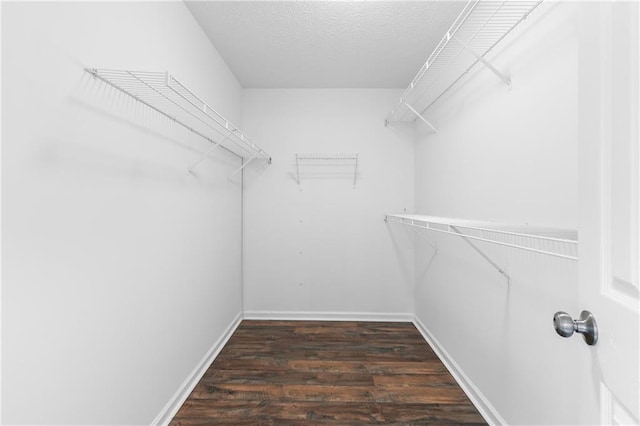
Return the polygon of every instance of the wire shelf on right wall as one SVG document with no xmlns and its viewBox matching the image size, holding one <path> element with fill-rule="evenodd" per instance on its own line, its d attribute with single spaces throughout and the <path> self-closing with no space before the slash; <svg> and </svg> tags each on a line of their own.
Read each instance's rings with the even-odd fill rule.
<svg viewBox="0 0 640 426">
<path fill-rule="evenodd" d="M 578 261 L 578 234 L 576 230 L 528 226 L 487 222 L 419 215 L 395 214 L 386 214 L 385 221 L 398 223 L 408 226 L 457 236 L 469 240 L 486 242 L 537 253 Z"/>
<path fill-rule="evenodd" d="M 511 88 L 511 80 L 484 58 L 492 49 L 540 4 L 542 0 L 493 1 L 470 0 L 406 89 L 385 120 L 385 125 L 398 122 L 412 123 L 418 118 L 437 133 L 436 127 L 425 118 L 425 112 L 476 65 L 481 62 Z"/>
</svg>

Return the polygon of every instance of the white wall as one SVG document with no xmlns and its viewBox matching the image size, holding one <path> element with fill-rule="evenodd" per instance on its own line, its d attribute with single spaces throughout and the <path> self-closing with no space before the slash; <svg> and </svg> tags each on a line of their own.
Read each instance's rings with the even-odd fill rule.
<svg viewBox="0 0 640 426">
<path fill-rule="evenodd" d="M 488 69 L 480 67 L 426 114 L 439 130 L 434 135 L 421 125 L 416 146 L 416 211 L 423 214 L 577 229 L 577 76 L 579 3 L 542 3 L 542 5 L 496 49 L 490 58 L 498 69 L 507 70 L 513 81 L 512 92 Z M 440 249 L 436 257 L 428 245 L 417 239 L 415 310 L 417 316 L 479 389 L 489 403 L 508 424 L 576 424 L 578 417 L 577 390 L 566 388 L 566 383 L 578 383 L 575 369 L 566 368 L 575 345 L 584 345 L 578 338 L 569 341 L 558 337 L 552 329 L 552 316 L 558 309 L 577 314 L 577 262 L 480 243 L 479 247 L 511 275 L 511 284 L 463 241 L 450 236 L 425 234 Z"/>
<path fill-rule="evenodd" d="M 216 158 L 200 166 L 195 175 L 187 175 L 186 168 L 208 144 L 84 73 L 83 66 L 171 72 L 232 120 L 241 120 L 241 88 L 182 2 L 136 2 L 6 3 L 2 4 L 2 85 L 3 119 L 2 147 L 3 265 L 2 288 L 2 422 L 6 424 L 149 424 L 241 310 L 241 192 L 239 184 L 226 182 L 226 174 L 240 163 L 238 158 L 219 152 Z"/>
<path fill-rule="evenodd" d="M 392 239 L 383 220 L 385 212 L 413 210 L 412 132 L 400 132 L 384 127 L 384 118 L 400 93 L 396 90 L 355 90 L 253 89 L 244 91 L 244 125 L 249 134 L 260 135 L 261 144 L 274 158 L 273 164 L 257 179 L 247 176 L 249 184 L 245 192 L 244 309 L 248 316 L 263 316 L 273 312 L 289 316 L 326 317 L 390 318 L 411 313 L 413 270 L 410 240 L 405 234 Z M 301 165 L 301 186 L 296 181 L 295 153 L 358 152 L 359 158 L 356 190 L 352 188 L 353 167 Z"/>
</svg>

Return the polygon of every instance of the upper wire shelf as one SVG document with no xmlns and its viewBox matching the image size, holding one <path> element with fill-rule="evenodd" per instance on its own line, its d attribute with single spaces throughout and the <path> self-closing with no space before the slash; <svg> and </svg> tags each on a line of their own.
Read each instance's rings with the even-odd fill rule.
<svg viewBox="0 0 640 426">
<path fill-rule="evenodd" d="M 511 87 L 511 81 L 486 60 L 485 56 L 510 32 L 540 4 L 543 0 L 503 0 L 499 1 L 483 0 L 470 0 L 426 61 L 386 118 L 385 124 L 396 122 L 412 122 L 419 118 L 435 131 L 435 127 L 422 115 L 480 61 Z"/>
<path fill-rule="evenodd" d="M 419 215 L 393 214 L 387 214 L 384 220 L 388 222 L 394 222 L 413 227 L 453 235 L 467 239 L 487 242 L 509 247 L 572 260 L 578 260 L 578 234 L 576 230 L 534 227 L 522 225 L 503 224 Z"/>
<path fill-rule="evenodd" d="M 297 182 L 299 186 L 301 184 L 300 173 L 300 162 L 307 160 L 315 161 L 319 162 L 324 161 L 332 161 L 334 165 L 337 163 L 343 165 L 354 167 L 353 182 L 354 189 L 356 185 L 359 153 L 346 153 L 340 152 L 338 153 L 296 153 L 296 162 Z"/>
<path fill-rule="evenodd" d="M 242 158 L 243 162 L 242 167 L 234 172 L 231 176 L 241 170 L 252 161 L 260 157 L 271 163 L 271 157 L 238 128 L 168 72 L 137 71 L 109 69 L 85 68 L 88 73 L 126 94 L 210 142 L 214 145 L 203 157 L 189 167 L 189 172 L 201 163 L 214 149 L 220 147 Z"/>
</svg>

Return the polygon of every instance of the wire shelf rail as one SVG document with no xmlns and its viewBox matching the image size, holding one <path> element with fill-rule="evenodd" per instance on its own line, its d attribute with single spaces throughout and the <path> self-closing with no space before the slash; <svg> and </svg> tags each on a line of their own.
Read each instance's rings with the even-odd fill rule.
<svg viewBox="0 0 640 426">
<path fill-rule="evenodd" d="M 477 63 L 481 63 L 493 72 L 511 88 L 510 78 L 502 73 L 484 58 L 493 48 L 540 4 L 543 0 L 470 0 L 467 4 L 406 89 L 385 120 L 385 124 L 400 122 L 410 123 L 419 119 L 429 126 L 435 133 L 437 129 L 424 116 L 426 111 L 473 68 Z"/>
<path fill-rule="evenodd" d="M 300 171 L 300 163 L 306 161 L 311 161 L 311 163 L 317 165 L 321 162 L 330 162 L 330 164 L 354 167 L 353 180 L 353 187 L 355 188 L 357 179 L 358 161 L 359 153 L 296 153 L 296 164 L 297 182 L 299 186 L 301 184 Z"/>
<path fill-rule="evenodd" d="M 213 147 L 206 152 L 203 157 L 189 167 L 189 171 L 193 171 L 214 149 L 221 148 L 243 159 L 243 165 L 229 176 L 236 174 L 254 160 L 261 158 L 271 164 L 271 157 L 238 128 L 168 72 L 136 71 L 112 69 L 84 68 L 89 74 L 128 95 L 157 112 L 189 130 L 213 144 Z"/>
<path fill-rule="evenodd" d="M 549 255 L 571 260 L 578 260 L 578 233 L 574 230 L 511 225 L 447 218 L 420 215 L 392 214 L 386 214 L 385 221 L 398 223 L 408 226 L 453 235 L 467 239 L 486 242 L 542 254 Z"/>
</svg>

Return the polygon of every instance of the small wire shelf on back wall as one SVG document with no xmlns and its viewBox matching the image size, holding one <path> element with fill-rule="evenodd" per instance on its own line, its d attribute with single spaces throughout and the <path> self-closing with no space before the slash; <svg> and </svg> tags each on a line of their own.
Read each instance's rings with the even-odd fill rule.
<svg viewBox="0 0 640 426">
<path fill-rule="evenodd" d="M 301 179 L 300 166 L 309 166 L 317 170 L 321 167 L 329 168 L 323 170 L 323 175 L 328 176 L 332 174 L 338 173 L 345 168 L 353 168 L 353 187 L 355 190 L 357 178 L 359 153 L 296 153 L 296 182 L 301 186 Z"/>
</svg>

